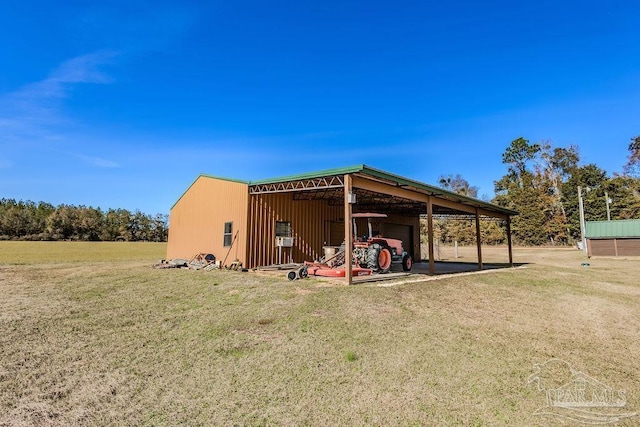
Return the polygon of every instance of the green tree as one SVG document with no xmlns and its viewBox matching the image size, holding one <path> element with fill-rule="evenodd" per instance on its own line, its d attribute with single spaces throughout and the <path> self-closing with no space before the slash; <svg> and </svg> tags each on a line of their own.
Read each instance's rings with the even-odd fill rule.
<svg viewBox="0 0 640 427">
<path fill-rule="evenodd" d="M 542 145 L 540 159 L 536 171 L 540 185 L 545 187 L 541 193 L 542 200 L 545 211 L 546 220 L 545 229 L 552 244 L 559 243 L 567 244 L 570 239 L 570 231 L 567 222 L 567 217 L 562 195 L 562 185 L 575 171 L 578 167 L 579 159 L 579 151 L 575 145 L 568 148 L 558 147 L 553 148 L 549 142 Z"/>
<path fill-rule="evenodd" d="M 168 215 L 162 214 L 156 214 L 151 221 L 150 240 L 158 242 L 162 241 L 166 241 L 168 237 Z"/>
<path fill-rule="evenodd" d="M 452 243 L 456 241 L 462 244 L 469 244 L 475 242 L 475 224 L 473 220 L 467 219 L 463 219 L 452 216 L 452 217 L 439 219 L 434 222 L 434 229 L 443 243 Z M 459 174 L 453 175 L 441 175 L 438 182 L 444 188 L 450 191 L 464 196 L 473 197 L 477 197 L 478 187 L 469 185 L 471 184 Z"/>
<path fill-rule="evenodd" d="M 105 213 L 101 209 L 83 206 L 63 205 L 55 207 L 49 203 L 41 202 L 37 204 L 31 201 L 18 201 L 11 199 L 0 199 L 0 239 L 43 240 L 103 240 L 110 241 L 122 239 L 127 240 L 143 240 L 166 241 L 168 228 L 168 215 L 157 214 L 153 217 L 138 211 L 133 214 L 124 209 L 110 209 Z"/>
<path fill-rule="evenodd" d="M 477 198 L 478 192 L 478 187 L 469 185 L 471 184 L 459 174 L 453 175 L 449 174 L 447 175 L 441 175 L 438 181 L 441 187 L 448 190 L 461 195 Z"/>
<path fill-rule="evenodd" d="M 55 240 L 77 239 L 77 209 L 73 206 L 65 205 L 61 205 L 47 218 L 46 225 L 47 233 Z"/>
<path fill-rule="evenodd" d="M 502 244 L 506 242 L 506 231 L 504 221 L 498 221 L 491 219 L 481 219 L 480 225 L 481 227 L 481 241 L 486 244 L 490 244 L 494 245 L 498 244 Z"/>
<path fill-rule="evenodd" d="M 77 222 L 75 226 L 78 238 L 82 240 L 95 241 L 100 240 L 101 233 L 104 221 L 104 216 L 101 210 L 89 207 L 80 206 L 77 210 Z"/>
<path fill-rule="evenodd" d="M 563 204 L 566 210 L 569 232 L 572 238 L 578 240 L 580 237 L 580 223 L 578 193 L 578 186 L 582 187 L 585 217 L 586 221 L 602 220 L 606 220 L 606 204 L 604 196 L 605 189 L 603 185 L 607 180 L 606 172 L 594 164 L 589 164 L 577 168 L 566 182 L 562 184 Z"/>
<path fill-rule="evenodd" d="M 502 159 L 502 163 L 509 165 L 508 172 L 509 180 L 518 183 L 521 187 L 523 184 L 524 175 L 528 172 L 529 163 L 536 159 L 537 156 L 541 149 L 540 144 L 530 144 L 529 140 L 519 137 L 511 142 L 503 154 Z"/>
<path fill-rule="evenodd" d="M 50 240 L 50 235 L 46 231 L 47 223 L 47 219 L 56 209 L 52 204 L 40 201 L 42 202 L 39 202 L 35 211 L 34 217 L 35 225 L 39 234 L 39 240 Z"/>
<path fill-rule="evenodd" d="M 638 178 L 640 175 L 640 136 L 635 136 L 637 137 L 631 138 L 628 148 L 629 153 L 627 163 L 624 165 L 623 170 L 626 175 Z"/>
<path fill-rule="evenodd" d="M 636 219 L 640 218 L 640 179 L 627 176 L 617 176 L 604 182 L 604 190 L 606 190 L 611 201 L 610 210 L 612 219 Z"/>
<path fill-rule="evenodd" d="M 503 161 L 508 167 L 508 173 L 494 183 L 496 192 L 495 203 L 518 211 L 521 214 L 513 218 L 512 231 L 514 239 L 517 243 L 533 245 L 548 243 L 553 244 L 567 244 L 573 236 L 567 220 L 569 213 L 566 207 L 566 201 L 573 202 L 564 195 L 565 186 L 579 168 L 579 152 L 577 146 L 561 147 L 553 147 L 550 142 L 531 144 L 525 138 L 518 138 L 512 142 L 503 155 Z"/>
<path fill-rule="evenodd" d="M 503 179 L 500 185 L 509 185 L 505 190 L 504 187 L 496 188 L 497 197 L 493 200 L 499 205 L 520 212 L 513 219 L 511 225 L 512 234 L 515 241 L 520 244 L 531 245 L 539 245 L 551 242 L 546 225 L 547 219 L 547 207 L 543 196 L 546 189 L 542 186 L 536 184 L 536 176 L 529 171 L 525 170 L 522 174 L 520 182 L 515 182 Z"/>
</svg>

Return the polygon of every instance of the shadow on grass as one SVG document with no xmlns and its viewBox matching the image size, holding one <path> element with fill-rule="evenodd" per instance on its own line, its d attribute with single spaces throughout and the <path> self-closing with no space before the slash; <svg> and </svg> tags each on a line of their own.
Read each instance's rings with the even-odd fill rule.
<svg viewBox="0 0 640 427">
<path fill-rule="evenodd" d="M 402 277 L 422 275 L 427 276 L 449 275 L 460 273 L 470 273 L 483 271 L 505 269 L 518 267 L 530 264 L 528 263 L 515 263 L 511 265 L 508 263 L 483 263 L 483 268 L 479 271 L 477 262 L 439 261 L 435 261 L 435 274 L 429 273 L 429 262 L 424 260 L 418 263 L 414 263 L 410 272 L 405 272 L 401 270 L 393 269 L 388 273 L 384 274 L 376 274 L 369 276 L 353 277 L 353 283 L 361 283 L 394 280 Z"/>
<path fill-rule="evenodd" d="M 435 275 L 479 271 L 478 262 L 443 261 L 435 261 Z M 514 263 L 511 265 L 508 263 L 483 263 L 482 270 L 504 269 L 508 268 L 519 267 L 524 265 L 528 265 L 528 263 Z M 429 272 L 429 265 L 428 261 L 422 261 L 422 262 L 414 264 L 411 273 L 414 274 L 420 274 L 431 275 Z"/>
</svg>

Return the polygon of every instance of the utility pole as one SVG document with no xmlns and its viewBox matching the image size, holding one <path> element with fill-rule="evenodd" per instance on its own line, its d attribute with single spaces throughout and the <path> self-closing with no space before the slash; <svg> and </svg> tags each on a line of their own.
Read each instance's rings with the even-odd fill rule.
<svg viewBox="0 0 640 427">
<path fill-rule="evenodd" d="M 609 198 L 608 193 L 606 190 L 605 192 L 606 205 L 607 215 L 607 221 L 611 221 L 610 212 L 610 204 L 612 201 L 613 200 Z"/>
<path fill-rule="evenodd" d="M 587 252 L 586 239 L 585 223 L 584 210 L 582 194 L 582 187 L 578 186 L 579 209 L 580 217 L 580 224 L 581 236 L 582 248 L 585 253 Z"/>
</svg>

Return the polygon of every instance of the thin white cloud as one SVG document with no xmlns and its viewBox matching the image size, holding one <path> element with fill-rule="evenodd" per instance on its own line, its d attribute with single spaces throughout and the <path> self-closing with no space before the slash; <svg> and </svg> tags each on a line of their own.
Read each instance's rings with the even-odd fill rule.
<svg viewBox="0 0 640 427">
<path fill-rule="evenodd" d="M 17 90 L 0 97 L 0 128 L 6 137 L 35 136 L 42 136 L 47 133 L 47 127 L 57 125 L 70 121 L 61 113 L 62 101 L 77 84 L 106 84 L 113 81 L 101 68 L 112 61 L 117 54 L 111 51 L 100 51 L 89 54 L 75 57 L 62 63 L 50 72 L 45 79 L 28 84 Z"/>
<path fill-rule="evenodd" d="M 111 51 L 100 51 L 93 53 L 73 58 L 63 63 L 53 71 L 45 81 L 65 83 L 112 83 L 112 78 L 98 68 L 101 66 L 110 63 L 117 54 Z"/>
<path fill-rule="evenodd" d="M 106 159 L 98 157 L 90 156 L 79 154 L 74 154 L 74 156 L 80 159 L 88 165 L 93 166 L 100 168 L 120 168 L 121 166 L 116 162 Z"/>
</svg>

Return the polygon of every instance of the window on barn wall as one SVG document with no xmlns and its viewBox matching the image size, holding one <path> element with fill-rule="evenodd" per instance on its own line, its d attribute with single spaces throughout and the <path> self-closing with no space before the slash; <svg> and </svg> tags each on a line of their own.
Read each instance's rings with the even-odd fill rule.
<svg viewBox="0 0 640 427">
<path fill-rule="evenodd" d="M 287 221 L 276 221 L 275 228 L 276 237 L 292 237 L 291 223 Z"/>
<path fill-rule="evenodd" d="M 226 247 L 228 247 L 232 245 L 232 228 L 233 230 L 232 222 L 225 222 L 224 227 L 224 235 L 223 239 L 225 248 Z"/>
</svg>

